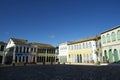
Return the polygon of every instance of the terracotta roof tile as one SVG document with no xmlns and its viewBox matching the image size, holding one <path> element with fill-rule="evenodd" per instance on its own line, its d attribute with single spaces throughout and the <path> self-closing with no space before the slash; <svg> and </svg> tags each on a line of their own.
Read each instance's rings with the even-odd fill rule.
<svg viewBox="0 0 120 80">
<path fill-rule="evenodd" d="M 21 39 L 11 38 L 15 44 L 25 44 L 23 45 L 28 44 L 28 41 L 23 39 Z"/>
<path fill-rule="evenodd" d="M 68 45 L 73 44 L 84 42 L 92 40 L 96 40 L 97 38 L 97 36 L 93 36 L 91 37 L 82 39 L 73 41 L 68 43 L 70 44 Z"/>
<path fill-rule="evenodd" d="M 54 48 L 52 45 L 48 44 L 38 43 L 35 42 L 31 43 L 31 45 L 35 45 L 39 47 L 40 48 Z"/>
</svg>

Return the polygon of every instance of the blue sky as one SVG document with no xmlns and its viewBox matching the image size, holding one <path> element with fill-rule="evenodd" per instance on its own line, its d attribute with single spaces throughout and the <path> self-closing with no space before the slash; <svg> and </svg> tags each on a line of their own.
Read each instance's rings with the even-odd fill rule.
<svg viewBox="0 0 120 80">
<path fill-rule="evenodd" d="M 104 31 L 114 27 L 120 25 L 120 0 L 0 0 L 0 41 L 3 41 L 7 42 L 10 37 L 18 38 L 22 39 L 26 39 L 30 42 L 36 42 L 52 44 L 52 45 L 57 46 L 59 43 L 68 41 L 79 40 L 79 39 L 97 35 L 98 34 Z"/>
</svg>

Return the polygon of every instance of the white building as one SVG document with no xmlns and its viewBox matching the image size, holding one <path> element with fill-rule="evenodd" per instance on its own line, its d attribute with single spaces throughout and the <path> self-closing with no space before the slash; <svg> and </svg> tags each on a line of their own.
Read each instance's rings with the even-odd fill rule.
<svg viewBox="0 0 120 80">
<path fill-rule="evenodd" d="M 5 56 L 4 54 L 4 59 L 3 63 L 11 64 L 12 63 L 25 63 L 36 62 L 37 58 L 37 53 L 36 55 L 37 49 L 37 47 L 31 46 L 30 45 L 27 40 L 12 38 L 10 38 L 6 47 L 5 54 L 4 52 Z"/>
<path fill-rule="evenodd" d="M 40 63 L 47 62 L 54 62 L 55 60 L 55 47 L 53 47 L 53 46 L 49 44 L 35 43 L 36 42 L 32 43 L 28 43 L 28 41 L 23 39 L 10 38 L 6 47 L 4 55 L 3 63 L 9 63 L 7 64 L 16 63 L 37 63 L 38 61 L 38 63 L 42 62 Z"/>
<path fill-rule="evenodd" d="M 59 53 L 58 58 L 59 56 L 59 62 L 64 63 L 64 62 L 68 62 L 68 42 L 64 42 L 64 43 L 59 44 Z"/>
<path fill-rule="evenodd" d="M 119 61 L 120 59 L 120 26 L 116 26 L 118 27 L 113 28 L 102 33 L 101 34 L 102 51 L 103 59 L 104 62 L 109 61 L 110 63 Z"/>
</svg>

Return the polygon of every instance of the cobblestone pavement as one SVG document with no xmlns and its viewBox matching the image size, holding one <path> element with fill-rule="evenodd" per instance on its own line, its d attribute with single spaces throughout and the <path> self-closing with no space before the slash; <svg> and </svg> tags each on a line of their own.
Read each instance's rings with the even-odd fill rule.
<svg viewBox="0 0 120 80">
<path fill-rule="evenodd" d="M 0 67 L 0 80 L 120 80 L 120 66 L 93 66 L 77 65 L 33 65 L 31 66 L 16 66 L 4 67 Z"/>
</svg>

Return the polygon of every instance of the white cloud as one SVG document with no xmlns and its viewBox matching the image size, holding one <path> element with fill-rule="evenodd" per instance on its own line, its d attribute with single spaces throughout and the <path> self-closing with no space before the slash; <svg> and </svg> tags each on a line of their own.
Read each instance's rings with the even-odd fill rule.
<svg viewBox="0 0 120 80">
<path fill-rule="evenodd" d="M 49 35 L 51 36 L 47 36 L 52 39 L 55 38 L 55 35 Z"/>
</svg>

